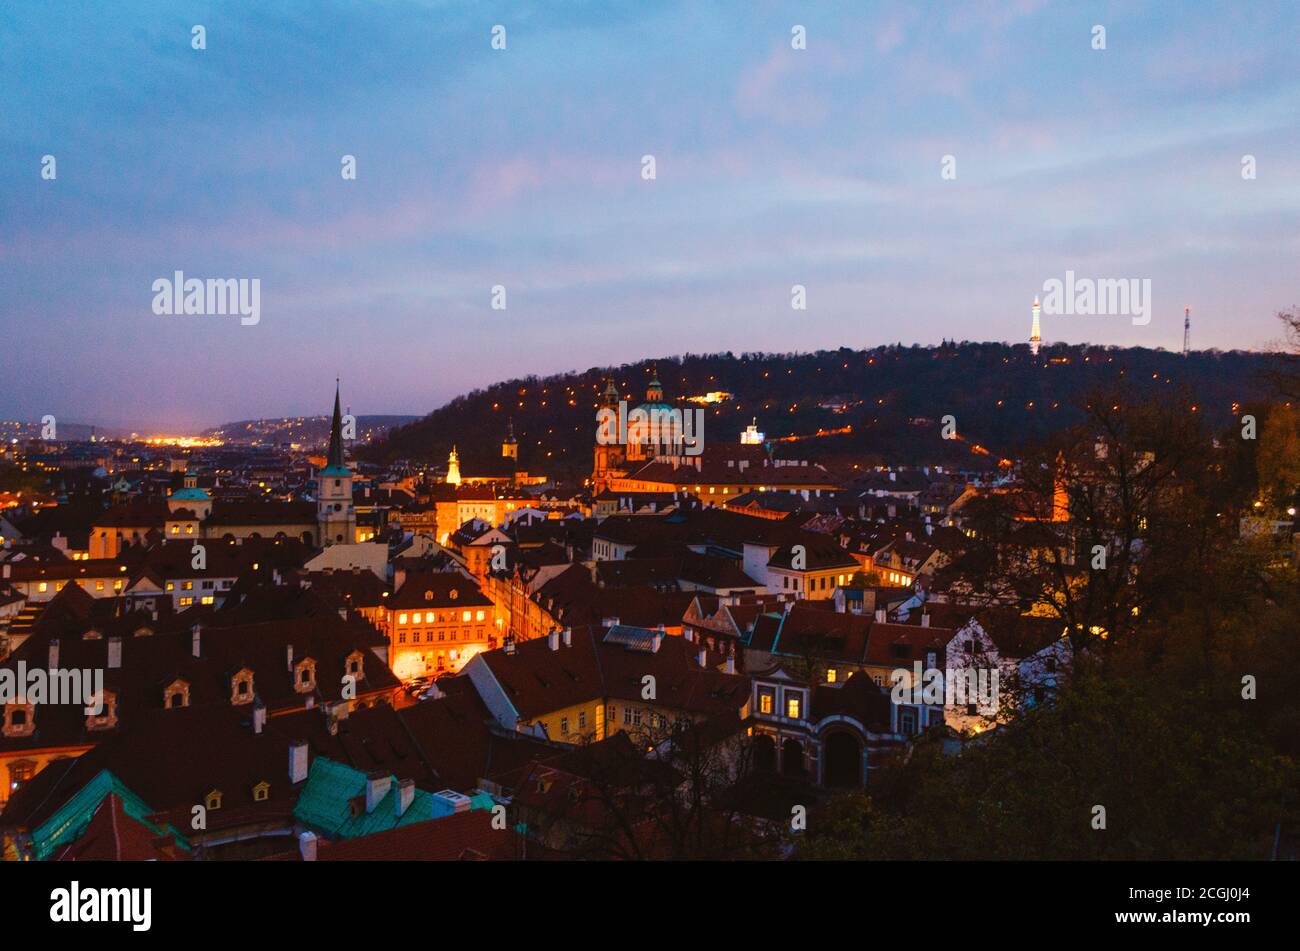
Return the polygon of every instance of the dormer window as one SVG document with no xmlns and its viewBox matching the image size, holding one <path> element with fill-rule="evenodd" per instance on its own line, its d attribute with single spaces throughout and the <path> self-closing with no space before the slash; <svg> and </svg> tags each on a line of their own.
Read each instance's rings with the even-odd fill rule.
<svg viewBox="0 0 1300 951">
<path fill-rule="evenodd" d="M 4 737 L 27 737 L 32 735 L 35 729 L 34 716 L 34 704 L 30 703 L 21 704 L 15 703 L 5 704 L 3 732 Z"/>
<path fill-rule="evenodd" d="M 251 703 L 253 699 L 253 672 L 244 667 L 231 678 L 232 688 L 231 702 L 235 705 Z"/>
<path fill-rule="evenodd" d="M 294 683 L 295 691 L 299 693 L 310 693 L 316 689 L 316 665 L 314 660 L 310 658 L 304 658 L 295 665 L 294 672 Z"/>
<path fill-rule="evenodd" d="M 361 651 L 355 651 L 348 656 L 345 662 L 345 673 L 358 679 L 363 676 L 364 664 L 364 659 Z"/>
<path fill-rule="evenodd" d="M 269 796 L 269 783 L 264 780 L 253 787 L 252 793 L 254 802 L 263 802 L 268 800 Z"/>
<path fill-rule="evenodd" d="M 182 679 L 177 679 L 164 689 L 164 707 L 168 709 L 180 708 L 188 706 L 190 701 L 190 685 Z"/>
<path fill-rule="evenodd" d="M 214 789 L 207 794 L 204 798 L 204 802 L 205 808 L 209 811 L 219 810 L 222 806 L 223 794 L 220 790 Z"/>
<path fill-rule="evenodd" d="M 86 716 L 86 729 L 91 730 L 101 730 L 114 728 L 117 724 L 116 707 L 116 693 L 106 690 L 102 693 L 102 705 L 98 714 L 91 714 Z M 89 705 L 92 709 L 100 704 L 100 696 L 95 696 Z"/>
</svg>

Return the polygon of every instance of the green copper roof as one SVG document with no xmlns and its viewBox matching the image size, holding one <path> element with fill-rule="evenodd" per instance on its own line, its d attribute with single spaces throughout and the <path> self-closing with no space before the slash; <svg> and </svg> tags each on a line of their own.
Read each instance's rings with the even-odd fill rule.
<svg viewBox="0 0 1300 951">
<path fill-rule="evenodd" d="M 209 501 L 210 497 L 206 490 L 199 488 L 183 488 L 172 493 L 170 498 L 174 500 L 193 501 Z"/>
<path fill-rule="evenodd" d="M 159 835 L 174 833 L 178 846 L 190 850 L 189 842 L 172 826 L 160 827 L 144 818 L 155 811 L 111 772 L 104 769 L 74 795 L 31 835 L 35 858 L 39 861 L 47 859 L 61 846 L 78 839 L 86 829 L 103 799 L 111 793 L 119 797 L 127 814 Z"/>
<path fill-rule="evenodd" d="M 329 465 L 319 471 L 319 475 L 330 477 L 350 477 L 353 473 L 345 466 Z"/>
<path fill-rule="evenodd" d="M 455 808 L 444 799 L 418 788 L 414 790 L 413 800 L 401 817 L 396 812 L 398 785 L 396 778 L 391 776 L 388 792 L 371 813 L 363 810 L 354 816 L 351 802 L 359 797 L 364 798 L 367 784 L 367 773 L 323 757 L 313 759 L 307 781 L 299 796 L 294 812 L 295 818 L 331 837 L 347 839 L 371 834 L 415 823 L 453 815 Z M 470 809 L 489 809 L 495 804 L 490 796 L 480 793 L 470 797 Z"/>
</svg>

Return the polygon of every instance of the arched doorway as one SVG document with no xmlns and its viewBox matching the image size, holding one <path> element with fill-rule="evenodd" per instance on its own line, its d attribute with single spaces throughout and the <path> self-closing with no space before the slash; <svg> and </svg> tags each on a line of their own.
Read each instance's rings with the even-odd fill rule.
<svg viewBox="0 0 1300 951">
<path fill-rule="evenodd" d="M 804 761 L 802 744 L 798 740 L 788 739 L 783 742 L 781 749 L 782 755 L 782 771 L 785 775 L 796 776 L 804 775 L 806 771 Z"/>
<path fill-rule="evenodd" d="M 756 771 L 766 773 L 774 773 L 776 769 L 776 747 L 775 742 L 771 736 L 764 734 L 759 734 L 753 739 L 754 764 Z"/>
<path fill-rule="evenodd" d="M 824 765 L 823 784 L 828 787 L 855 788 L 862 786 L 862 745 L 856 736 L 843 729 L 828 733 L 823 744 Z"/>
</svg>

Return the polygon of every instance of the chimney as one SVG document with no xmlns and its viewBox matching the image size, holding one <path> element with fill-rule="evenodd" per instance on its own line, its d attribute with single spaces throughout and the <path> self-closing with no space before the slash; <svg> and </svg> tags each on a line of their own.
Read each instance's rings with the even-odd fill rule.
<svg viewBox="0 0 1300 951">
<path fill-rule="evenodd" d="M 196 624 L 191 628 L 192 638 L 192 656 L 196 658 L 201 657 L 201 625 Z"/>
<path fill-rule="evenodd" d="M 887 619 L 886 609 L 882 608 L 877 608 L 875 612 L 875 621 L 878 623 L 885 623 Z"/>
<path fill-rule="evenodd" d="M 52 672 L 58 668 L 59 662 L 59 639 L 55 638 L 50 640 L 48 648 L 48 669 Z"/>
<path fill-rule="evenodd" d="M 700 668 L 708 668 L 707 650 L 701 648 L 698 652 L 697 657 Z"/>
<path fill-rule="evenodd" d="M 294 668 L 294 649 L 292 644 L 286 645 L 287 668 L 291 673 Z"/>
<path fill-rule="evenodd" d="M 664 634 L 662 630 L 656 630 L 653 632 L 652 645 L 652 652 L 657 654 L 661 646 Z"/>
<path fill-rule="evenodd" d="M 398 783 L 397 789 L 396 812 L 397 816 L 402 816 L 411 805 L 413 801 L 415 789 L 415 784 L 413 779 L 404 779 Z"/>
<path fill-rule="evenodd" d="M 254 735 L 260 735 L 263 731 L 266 720 L 266 707 L 259 698 L 254 702 L 253 711 L 252 724 Z"/>
<path fill-rule="evenodd" d="M 897 478 L 897 473 L 891 470 L 889 474 L 889 482 L 896 482 Z"/>
<path fill-rule="evenodd" d="M 299 847 L 302 860 L 310 862 L 317 860 L 317 854 L 318 838 L 315 833 L 309 831 L 305 831 L 299 834 Z"/>
<path fill-rule="evenodd" d="M 571 647 L 572 641 L 572 631 L 570 626 L 563 629 L 562 636 L 564 647 Z"/>
<path fill-rule="evenodd" d="M 368 774 L 365 792 L 367 813 L 371 813 L 388 793 L 391 787 L 393 776 L 382 772 Z"/>
<path fill-rule="evenodd" d="M 289 744 L 289 782 L 296 785 L 307 778 L 307 740 L 298 740 Z"/>
<path fill-rule="evenodd" d="M 930 627 L 931 617 L 929 613 L 923 613 L 921 617 L 921 626 L 925 628 Z"/>
<path fill-rule="evenodd" d="M 548 635 L 548 646 L 551 651 L 558 651 L 560 642 L 560 634 L 558 630 L 552 630 Z"/>
<path fill-rule="evenodd" d="M 730 653 L 725 660 L 724 671 L 727 674 L 735 674 L 735 657 L 734 653 Z"/>
<path fill-rule="evenodd" d="M 106 665 L 108 669 L 117 669 L 121 667 L 122 659 L 122 639 L 119 637 L 109 637 L 107 640 L 107 658 Z"/>
<path fill-rule="evenodd" d="M 503 650 L 506 655 L 514 655 L 516 648 L 514 636 L 508 635 L 504 638 L 503 645 Z"/>
</svg>

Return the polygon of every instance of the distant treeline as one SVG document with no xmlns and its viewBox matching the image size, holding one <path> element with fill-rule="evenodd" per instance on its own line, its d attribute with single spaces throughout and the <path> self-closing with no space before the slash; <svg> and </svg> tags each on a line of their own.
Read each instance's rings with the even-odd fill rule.
<svg viewBox="0 0 1300 951">
<path fill-rule="evenodd" d="M 424 418 L 398 428 L 359 454 L 373 461 L 410 460 L 442 465 L 454 444 L 460 453 L 462 473 L 498 463 L 508 420 L 513 420 L 521 467 L 550 475 L 581 476 L 590 470 L 597 400 L 610 374 L 631 406 L 644 401 L 646 385 L 656 370 L 668 402 L 685 408 L 687 398 L 727 392 L 728 399 L 707 404 L 705 441 L 735 442 L 753 418 L 769 439 L 851 430 L 777 445 L 777 454 L 829 461 L 976 462 L 984 456 L 971 445 L 986 447 L 992 462 L 1043 435 L 1080 422 L 1080 405 L 1094 394 L 1107 393 L 1117 399 L 1164 400 L 1183 404 L 1216 428 L 1229 425 L 1241 407 L 1270 393 L 1266 377 L 1279 358 L 1267 353 L 1200 351 L 1188 355 L 1144 348 L 1054 345 L 1033 356 L 1026 345 L 945 342 L 937 347 L 891 345 L 871 349 L 778 354 L 744 353 L 688 354 L 620 366 L 507 381 L 459 397 Z M 959 440 L 940 440 L 944 416 L 953 416 Z"/>
</svg>

